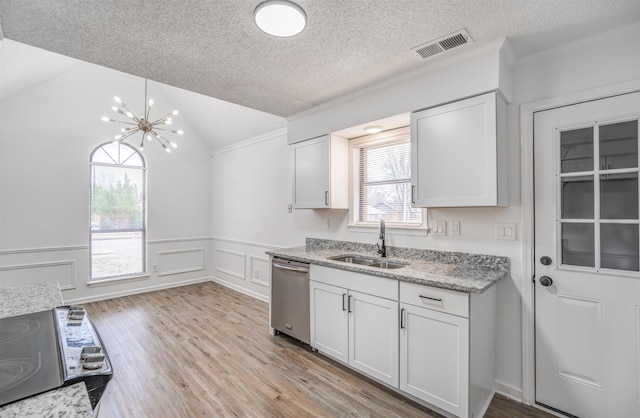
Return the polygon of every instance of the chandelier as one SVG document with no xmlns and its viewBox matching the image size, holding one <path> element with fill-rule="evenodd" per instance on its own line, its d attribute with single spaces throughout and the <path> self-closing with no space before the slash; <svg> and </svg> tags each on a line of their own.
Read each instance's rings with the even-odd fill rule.
<svg viewBox="0 0 640 418">
<path fill-rule="evenodd" d="M 115 96 L 114 99 L 119 106 L 113 106 L 112 109 L 120 115 L 129 118 L 129 120 L 119 120 L 105 116 L 101 117 L 103 121 L 120 123 L 128 126 L 121 128 L 120 133 L 114 137 L 114 143 L 120 143 L 137 133 L 142 131 L 142 136 L 139 148 L 143 152 L 145 138 L 149 141 L 157 141 L 169 154 L 172 148 L 177 148 L 177 144 L 163 136 L 166 132 L 181 135 L 185 132 L 181 130 L 174 130 L 167 127 L 173 123 L 172 117 L 180 113 L 176 110 L 158 119 L 151 121 L 150 114 L 153 104 L 152 98 L 147 101 L 147 79 L 145 79 L 145 97 L 144 101 L 146 108 L 142 116 L 136 116 L 119 97 Z"/>
</svg>

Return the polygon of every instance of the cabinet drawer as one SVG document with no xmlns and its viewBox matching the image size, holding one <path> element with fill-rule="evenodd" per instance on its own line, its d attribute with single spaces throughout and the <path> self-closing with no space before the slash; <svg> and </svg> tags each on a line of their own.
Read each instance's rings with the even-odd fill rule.
<svg viewBox="0 0 640 418">
<path fill-rule="evenodd" d="M 398 280 L 365 274 L 311 264 L 310 269 L 310 280 L 344 288 L 371 295 L 397 301 L 398 299 Z"/>
<path fill-rule="evenodd" d="M 400 301 L 409 304 L 460 316 L 469 318 L 469 294 L 445 289 L 443 289 L 400 281 Z"/>
</svg>

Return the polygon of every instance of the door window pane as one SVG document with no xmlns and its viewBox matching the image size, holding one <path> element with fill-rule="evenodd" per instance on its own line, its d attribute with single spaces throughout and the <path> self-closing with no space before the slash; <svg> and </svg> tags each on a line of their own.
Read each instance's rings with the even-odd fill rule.
<svg viewBox="0 0 640 418">
<path fill-rule="evenodd" d="M 625 173 L 623 174 L 605 174 L 600 176 L 600 203 L 601 219 L 638 219 L 638 173 Z"/>
<path fill-rule="evenodd" d="M 608 169 L 629 168 L 638 166 L 638 120 L 600 126 L 600 169 L 604 170 Z"/>
<path fill-rule="evenodd" d="M 561 215 L 563 219 L 593 219 L 594 215 L 594 185 L 593 176 L 581 176 L 577 177 L 566 177 L 562 179 L 561 188 L 562 186 L 562 200 Z"/>
<path fill-rule="evenodd" d="M 593 148 L 593 128 L 582 128 L 579 129 L 562 132 L 560 137 L 561 169 L 561 173 L 588 171 L 594 171 Z"/>
<path fill-rule="evenodd" d="M 563 223 L 561 228 L 562 256 L 562 264 L 569 265 L 578 266 L 595 267 L 594 246 L 594 224 Z"/>
<path fill-rule="evenodd" d="M 630 271 L 639 271 L 639 226 L 636 224 L 601 224 L 601 267 L 605 268 Z"/>
</svg>

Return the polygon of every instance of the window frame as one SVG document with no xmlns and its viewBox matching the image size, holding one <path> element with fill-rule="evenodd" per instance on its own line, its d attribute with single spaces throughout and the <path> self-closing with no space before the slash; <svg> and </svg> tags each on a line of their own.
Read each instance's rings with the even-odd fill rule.
<svg viewBox="0 0 640 418">
<path fill-rule="evenodd" d="M 350 211 L 348 228 L 352 230 L 362 230 L 379 227 L 379 221 L 359 221 L 360 181 L 359 173 L 360 169 L 360 162 L 359 149 L 364 145 L 370 146 L 391 144 L 395 142 L 408 142 L 410 145 L 410 127 L 406 126 L 379 133 L 367 135 L 355 138 L 349 141 L 350 143 L 349 149 L 351 166 L 350 175 Z M 396 230 L 401 234 L 403 232 L 411 234 L 424 235 L 428 232 L 427 223 L 427 211 L 423 208 L 415 208 L 421 211 L 421 223 L 409 223 L 385 221 L 387 229 Z"/>
<path fill-rule="evenodd" d="M 148 277 L 147 258 L 148 251 L 147 234 L 147 196 L 148 192 L 147 175 L 147 163 L 143 154 L 138 151 L 135 147 L 123 142 L 118 142 L 117 146 L 129 148 L 140 159 L 142 166 L 125 164 L 132 156 L 128 157 L 123 164 L 95 162 L 93 160 L 96 153 L 104 147 L 113 144 L 113 141 L 102 143 L 91 151 L 89 159 L 89 265 L 89 275 L 88 283 L 92 285 L 99 284 L 105 284 L 110 282 L 143 278 Z M 94 166 L 107 167 L 116 167 L 120 168 L 141 170 L 142 178 L 142 206 L 141 217 L 142 217 L 140 230 L 142 243 L 141 253 L 142 259 L 142 271 L 138 272 L 121 274 L 97 278 L 93 278 L 93 233 L 91 225 L 92 221 L 93 205 L 92 205 L 94 185 L 93 180 Z"/>
</svg>

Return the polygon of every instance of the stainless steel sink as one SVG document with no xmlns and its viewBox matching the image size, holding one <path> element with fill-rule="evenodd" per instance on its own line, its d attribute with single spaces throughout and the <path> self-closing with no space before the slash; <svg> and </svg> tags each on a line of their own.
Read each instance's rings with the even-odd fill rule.
<svg viewBox="0 0 640 418">
<path fill-rule="evenodd" d="M 347 263 L 365 265 L 369 265 L 376 262 L 376 260 L 372 258 L 368 258 L 355 256 L 351 256 L 345 255 L 347 256 L 341 256 L 329 257 L 328 259 L 335 261 L 345 262 Z"/>
<path fill-rule="evenodd" d="M 390 261 L 380 261 L 376 259 L 356 256 L 346 255 L 342 255 L 340 256 L 328 257 L 330 260 L 360 265 L 384 269 L 396 269 L 404 267 L 408 265 L 407 263 L 398 262 Z"/>
<path fill-rule="evenodd" d="M 406 267 L 408 264 L 396 262 L 380 261 L 382 262 L 376 262 L 371 264 L 367 264 L 368 266 L 373 267 L 384 269 L 396 269 L 404 267 Z"/>
</svg>

